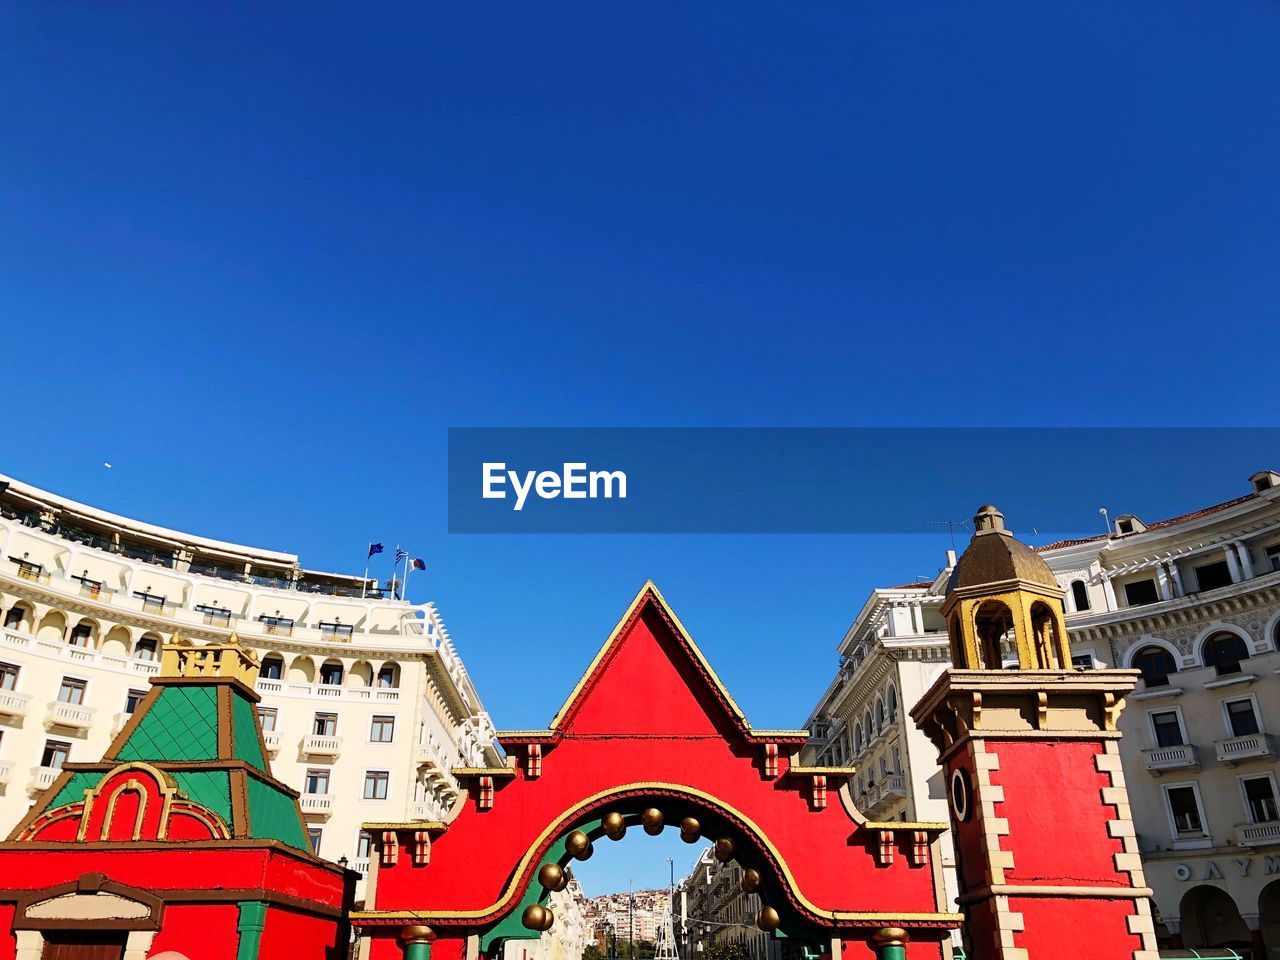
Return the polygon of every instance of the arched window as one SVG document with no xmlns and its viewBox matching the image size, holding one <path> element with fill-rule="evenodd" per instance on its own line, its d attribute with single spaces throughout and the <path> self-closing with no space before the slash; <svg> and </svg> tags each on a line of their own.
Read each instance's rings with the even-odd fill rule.
<svg viewBox="0 0 1280 960">
<path fill-rule="evenodd" d="M 148 636 L 143 636 L 137 643 L 134 649 L 133 655 L 135 659 L 144 660 L 154 662 L 158 656 L 158 643 L 155 638 Z"/>
<path fill-rule="evenodd" d="M 1219 676 L 1237 673 L 1241 671 L 1241 661 L 1248 658 L 1249 654 L 1245 643 L 1238 635 L 1228 632 L 1222 632 L 1212 636 L 1205 641 L 1202 650 L 1202 659 L 1206 666 L 1213 666 Z"/>
<path fill-rule="evenodd" d="M 279 680 L 283 676 L 284 666 L 283 658 L 278 655 L 270 655 L 261 660 L 260 673 L 260 677 L 266 679 Z"/>
<path fill-rule="evenodd" d="M 1161 646 L 1149 645 L 1138 651 L 1131 661 L 1131 666 L 1141 671 L 1145 687 L 1158 687 L 1168 685 L 1170 675 L 1177 672 L 1178 668 L 1173 656 Z"/>
<path fill-rule="evenodd" d="M 320 683 L 323 685 L 341 685 L 344 677 L 344 670 L 342 665 L 339 661 L 330 660 L 322 664 L 320 668 Z"/>
<path fill-rule="evenodd" d="M 887 692 L 887 699 L 888 719 L 890 723 L 896 722 L 898 704 L 896 686 L 890 685 Z"/>
<path fill-rule="evenodd" d="M 975 612 L 975 628 L 979 644 L 979 650 L 982 661 L 977 667 L 988 669 L 1000 669 L 1003 664 L 1003 651 L 1011 642 L 1014 632 L 1014 623 L 1012 614 L 1007 605 L 998 600 L 989 600 L 982 603 Z"/>
<path fill-rule="evenodd" d="M 1084 581 L 1080 580 L 1076 580 L 1071 583 L 1071 588 L 1074 604 L 1076 611 L 1087 611 L 1091 608 L 1088 593 Z"/>
<path fill-rule="evenodd" d="M 863 736 L 861 727 L 854 723 L 854 737 L 855 751 L 860 754 L 863 748 Z"/>
<path fill-rule="evenodd" d="M 870 710 L 865 713 L 863 723 L 865 739 L 869 744 L 873 737 L 873 725 L 872 714 Z"/>
<path fill-rule="evenodd" d="M 93 625 L 86 621 L 82 621 L 73 628 L 68 639 L 68 643 L 73 646 L 84 647 L 88 647 L 92 645 Z"/>
<path fill-rule="evenodd" d="M 377 686 L 381 688 L 396 688 L 399 686 L 400 674 L 398 666 L 393 663 L 386 663 L 380 669 L 377 676 Z"/>
</svg>

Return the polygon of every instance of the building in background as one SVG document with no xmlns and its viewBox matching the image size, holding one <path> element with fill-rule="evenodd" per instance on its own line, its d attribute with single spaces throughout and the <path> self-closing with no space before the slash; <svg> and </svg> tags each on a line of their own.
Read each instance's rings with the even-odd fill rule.
<svg viewBox="0 0 1280 960">
<path fill-rule="evenodd" d="M 35 792 L 52 784 L 64 762 L 99 758 L 147 692 L 164 644 L 178 640 L 197 645 L 227 641 L 233 634 L 261 662 L 259 714 L 275 775 L 302 794 L 300 804 L 314 849 L 330 861 L 345 858 L 361 873 L 367 869 L 368 839 L 361 834 L 361 822 L 443 818 L 461 792 L 451 769 L 499 763 L 491 724 L 434 604 L 411 604 L 381 592 L 376 581 L 303 569 L 296 556 L 199 537 L 110 514 L 0 476 L 0 824 L 7 831 L 25 815 Z"/>
<path fill-rule="evenodd" d="M 736 952 L 725 948 L 739 948 L 742 956 L 751 960 L 781 960 L 781 941 L 757 927 L 755 919 L 762 906 L 759 894 L 743 892 L 742 885 L 743 868 L 735 859 L 723 864 L 713 856 L 713 847 L 702 850 L 691 871 L 677 886 L 674 923 L 680 957 L 695 960 L 715 956 L 730 956 Z"/>
<path fill-rule="evenodd" d="M 587 945 L 595 940 L 588 903 L 576 878 L 571 878 L 565 890 L 551 892 L 547 905 L 554 912 L 555 922 L 551 929 L 542 933 L 538 939 L 508 939 L 503 946 L 503 960 L 580 960 Z"/>
<path fill-rule="evenodd" d="M 1120 720 L 1122 758 L 1144 865 L 1167 943 L 1192 948 L 1221 945 L 1252 950 L 1255 957 L 1280 956 L 1280 819 L 1276 740 L 1280 726 L 1280 475 L 1267 470 L 1251 476 L 1249 493 L 1176 518 L 1146 524 L 1135 514 L 1120 514 L 1107 534 L 1037 548 L 1063 589 L 1074 664 L 1080 669 L 1107 666 L 1139 669 L 1143 677 Z M 944 597 L 949 568 L 933 581 L 874 591 L 840 646 L 841 668 L 812 714 L 805 762 L 857 765 L 861 771 L 852 786 L 859 809 L 876 818 L 946 819 L 934 748 L 908 723 L 896 722 L 949 662 L 949 642 L 937 611 Z"/>
</svg>

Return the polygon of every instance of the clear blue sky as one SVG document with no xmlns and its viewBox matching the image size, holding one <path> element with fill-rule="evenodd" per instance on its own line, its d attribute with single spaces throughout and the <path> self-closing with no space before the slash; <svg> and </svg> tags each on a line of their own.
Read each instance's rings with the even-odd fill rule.
<svg viewBox="0 0 1280 960">
<path fill-rule="evenodd" d="M 444 518 L 444 429 L 452 425 L 1274 424 L 1280 236 L 1280 8 L 1265 2 L 1138 1 L 1059 4 L 1015 2 L 764 5 L 599 3 L 462 8 L 130 4 L 7 4 L 0 12 L 0 312 L 6 473 L 101 506 L 201 533 L 299 552 L 308 565 L 358 571 L 368 539 L 404 543 L 429 561 L 415 593 L 437 599 L 498 725 L 544 724 L 644 577 L 657 580 L 757 725 L 800 724 L 832 674 L 835 645 L 870 587 L 934 573 L 944 537 L 446 537 Z M 1206 475 L 1205 489 L 1185 491 L 1188 508 L 1242 492 L 1245 477 Z M 662 884 L 667 866 L 654 853 L 648 883 Z M 630 868 L 612 867 L 606 881 L 624 888 Z M 1097 526 L 1093 503 L 1082 504 L 1081 529 Z"/>
</svg>

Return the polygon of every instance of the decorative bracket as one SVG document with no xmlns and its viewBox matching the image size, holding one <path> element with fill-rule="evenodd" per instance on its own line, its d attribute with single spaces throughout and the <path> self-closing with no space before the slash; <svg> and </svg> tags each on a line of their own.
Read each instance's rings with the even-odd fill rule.
<svg viewBox="0 0 1280 960">
<path fill-rule="evenodd" d="M 777 743 L 766 743 L 764 746 L 764 773 L 767 778 L 776 778 L 779 773 L 779 751 Z"/>
<path fill-rule="evenodd" d="M 386 830 L 382 834 L 380 861 L 381 867 L 393 867 L 398 863 L 399 855 L 399 844 L 397 834 L 394 830 Z"/>
<path fill-rule="evenodd" d="M 539 743 L 531 743 L 527 745 L 526 760 L 526 778 L 530 780 L 538 779 L 542 775 L 543 761 L 542 745 Z"/>
</svg>

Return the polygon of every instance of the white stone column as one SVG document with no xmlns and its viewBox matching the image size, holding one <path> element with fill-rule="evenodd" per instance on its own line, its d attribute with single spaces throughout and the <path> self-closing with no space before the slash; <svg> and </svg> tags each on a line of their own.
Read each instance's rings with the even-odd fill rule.
<svg viewBox="0 0 1280 960">
<path fill-rule="evenodd" d="M 1109 575 L 1104 571 L 1101 575 L 1107 607 L 1109 611 L 1119 610 L 1115 589 Z"/>
<path fill-rule="evenodd" d="M 1167 564 L 1174 588 L 1176 597 L 1184 597 L 1186 592 L 1176 560 L 1169 560 Z"/>
<path fill-rule="evenodd" d="M 1162 601 L 1167 601 L 1172 599 L 1172 594 L 1168 575 L 1164 564 L 1156 564 L 1157 581 L 1159 596 Z"/>
<path fill-rule="evenodd" d="M 1238 552 L 1244 579 L 1252 579 L 1255 575 L 1250 551 L 1247 545 L 1242 542 L 1238 541 L 1234 545 Z"/>
<path fill-rule="evenodd" d="M 1237 584 L 1242 579 L 1240 566 L 1237 552 L 1235 548 L 1235 543 L 1225 545 L 1225 556 L 1229 569 L 1232 582 Z"/>
</svg>

